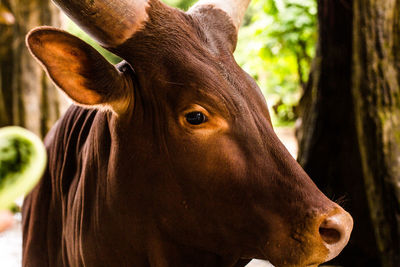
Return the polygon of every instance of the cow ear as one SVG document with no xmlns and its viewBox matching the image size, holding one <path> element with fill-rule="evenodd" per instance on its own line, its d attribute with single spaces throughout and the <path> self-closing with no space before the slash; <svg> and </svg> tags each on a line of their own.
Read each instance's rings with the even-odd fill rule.
<svg viewBox="0 0 400 267">
<path fill-rule="evenodd" d="M 199 22 L 204 25 L 208 35 L 208 39 L 213 39 L 219 43 L 220 48 L 226 46 L 233 53 L 236 47 L 238 31 L 239 29 L 250 0 L 199 0 L 188 12 L 198 18 Z"/>
<path fill-rule="evenodd" d="M 211 40 L 219 49 L 227 48 L 230 52 L 234 52 L 236 48 L 238 36 L 238 32 L 237 30 L 231 21 L 230 17 L 222 10 L 210 5 L 211 6 L 199 6 L 194 8 L 189 11 L 192 15 L 196 16 L 199 21 L 203 26 L 203 28 L 206 31 L 207 39 Z"/>
<path fill-rule="evenodd" d="M 109 106 L 113 109 L 121 112 L 123 108 L 120 103 L 129 102 L 129 91 L 133 92 L 129 79 L 124 74 L 120 72 L 92 47 L 78 38 L 64 31 L 55 28 L 47 27 L 40 27 L 31 31 L 26 38 L 27 46 L 32 54 L 42 65 L 53 82 L 75 102 L 82 105 L 93 106 L 99 105 L 104 106 Z"/>
</svg>

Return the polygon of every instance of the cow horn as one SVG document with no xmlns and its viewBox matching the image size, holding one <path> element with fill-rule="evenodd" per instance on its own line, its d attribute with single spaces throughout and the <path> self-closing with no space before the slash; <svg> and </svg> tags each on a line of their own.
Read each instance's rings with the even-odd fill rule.
<svg viewBox="0 0 400 267">
<path fill-rule="evenodd" d="M 146 9 L 148 5 L 149 0 L 53 0 L 53 2 L 73 20 L 77 24 L 101 44 L 106 47 L 115 47 L 123 43 L 142 27 L 147 18 L 147 13 Z"/>
<path fill-rule="evenodd" d="M 197 7 L 206 5 L 210 5 L 223 10 L 224 11 L 230 16 L 236 29 L 238 30 L 240 26 L 248 6 L 251 0 L 199 0 L 192 8 L 192 9 L 196 9 Z"/>
</svg>

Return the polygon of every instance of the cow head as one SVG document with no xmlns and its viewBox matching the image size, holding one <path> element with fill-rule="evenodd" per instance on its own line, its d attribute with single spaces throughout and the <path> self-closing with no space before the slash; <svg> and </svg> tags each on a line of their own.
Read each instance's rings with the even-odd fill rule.
<svg viewBox="0 0 400 267">
<path fill-rule="evenodd" d="M 286 150 L 273 131 L 266 103 L 255 81 L 237 65 L 232 54 L 235 50 L 238 29 L 249 0 L 201 0 L 186 13 L 167 6 L 158 0 L 82 1 L 54 0 L 67 14 L 103 46 L 123 58 L 124 62 L 115 67 L 109 63 L 91 47 L 79 39 L 63 31 L 48 27 L 35 28 L 27 37 L 27 43 L 32 53 L 40 62 L 56 85 L 78 104 L 100 109 L 111 114 L 115 149 L 112 159 L 118 159 L 116 166 L 110 165 L 117 177 L 109 177 L 117 199 L 125 201 L 131 209 L 145 217 L 142 229 L 148 228 L 146 238 L 167 237 L 170 243 L 178 244 L 182 247 L 208 252 L 226 258 L 256 258 L 267 259 L 277 266 L 315 266 L 336 256 L 348 242 L 352 226 L 352 217 L 340 207 L 326 198 Z M 126 208 L 125 212 L 127 220 L 132 216 Z"/>
</svg>

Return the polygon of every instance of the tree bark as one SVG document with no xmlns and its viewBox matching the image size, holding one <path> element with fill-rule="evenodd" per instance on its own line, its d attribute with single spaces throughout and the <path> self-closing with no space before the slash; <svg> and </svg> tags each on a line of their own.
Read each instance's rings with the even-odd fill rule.
<svg viewBox="0 0 400 267">
<path fill-rule="evenodd" d="M 54 6 L 49 0 L 0 0 L 2 4 L 10 10 L 15 18 L 15 24 L 7 26 L 0 24 L 0 126 L 11 125 L 19 125 L 25 127 L 42 136 L 43 136 L 54 123 L 60 115 L 61 111 L 65 106 L 65 101 L 46 76 L 44 72 L 41 68 L 29 53 L 25 45 L 25 36 L 32 28 L 42 25 L 53 25 L 58 26 L 60 23 L 59 13 Z"/>
<path fill-rule="evenodd" d="M 373 222 L 379 251 L 381 255 L 382 267 L 400 267 L 400 0 L 354 0 L 354 43 L 353 64 L 354 68 L 353 85 L 353 91 L 355 107 L 356 121 L 362 167 L 368 201 Z"/>
<path fill-rule="evenodd" d="M 349 211 L 353 217 L 355 224 L 351 240 L 340 256 L 331 263 L 336 265 L 358 267 L 379 267 L 379 259 L 373 227 L 370 217 L 358 144 L 352 93 L 352 65 L 353 43 L 353 0 L 330 1 L 318 0 L 319 38 L 316 57 L 313 63 L 310 77 L 303 97 L 300 106 L 302 124 L 298 132 L 299 144 L 299 161 L 306 171 L 325 194 L 337 201 Z"/>
</svg>

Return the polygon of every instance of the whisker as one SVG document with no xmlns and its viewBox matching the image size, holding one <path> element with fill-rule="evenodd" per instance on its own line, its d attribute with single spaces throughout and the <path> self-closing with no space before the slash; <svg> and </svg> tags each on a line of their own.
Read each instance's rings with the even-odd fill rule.
<svg viewBox="0 0 400 267">
<path fill-rule="evenodd" d="M 333 200 L 334 202 L 343 207 L 349 202 L 349 200 L 347 196 L 345 195 L 344 195 L 340 197 L 335 200 Z"/>
</svg>

